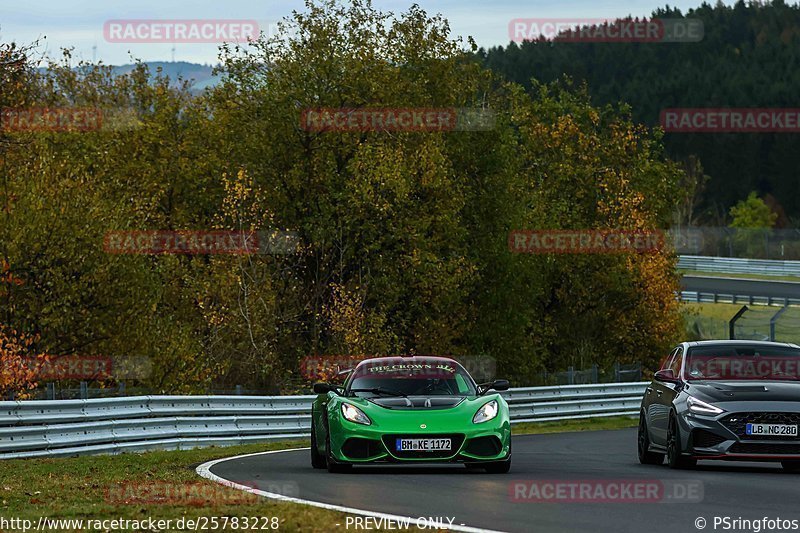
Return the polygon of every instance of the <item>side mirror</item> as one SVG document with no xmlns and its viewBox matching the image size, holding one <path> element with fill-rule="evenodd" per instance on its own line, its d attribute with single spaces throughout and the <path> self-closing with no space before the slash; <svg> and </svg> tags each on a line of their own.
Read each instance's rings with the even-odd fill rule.
<svg viewBox="0 0 800 533">
<path fill-rule="evenodd" d="M 332 390 L 334 390 L 330 384 L 322 382 L 318 382 L 313 385 L 313 392 L 317 394 L 326 394 Z"/>
<path fill-rule="evenodd" d="M 670 383 L 674 383 L 678 382 L 678 380 L 674 373 L 673 369 L 664 369 L 658 371 L 654 374 L 654 378 L 659 381 L 664 382 Z"/>
<path fill-rule="evenodd" d="M 482 384 L 477 387 L 479 387 L 480 395 L 486 394 L 489 390 L 503 391 L 508 390 L 510 386 L 509 381 L 504 379 L 500 379 L 492 382 Z"/>
<path fill-rule="evenodd" d="M 509 389 L 510 387 L 509 381 L 504 379 L 498 379 L 493 382 L 491 388 L 497 391 L 505 391 Z"/>
</svg>

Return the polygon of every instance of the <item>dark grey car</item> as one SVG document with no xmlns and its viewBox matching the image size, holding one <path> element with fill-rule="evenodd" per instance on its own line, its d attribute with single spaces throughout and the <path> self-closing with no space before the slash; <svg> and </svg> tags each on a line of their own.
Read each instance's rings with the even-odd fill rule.
<svg viewBox="0 0 800 533">
<path fill-rule="evenodd" d="M 666 456 L 670 468 L 693 467 L 699 459 L 762 461 L 779 461 L 785 469 L 795 471 L 800 469 L 800 345 L 772 342 L 722 340 L 716 341 L 685 342 L 674 348 L 646 390 L 641 406 L 638 439 L 638 456 L 642 464 L 661 464 Z"/>
</svg>

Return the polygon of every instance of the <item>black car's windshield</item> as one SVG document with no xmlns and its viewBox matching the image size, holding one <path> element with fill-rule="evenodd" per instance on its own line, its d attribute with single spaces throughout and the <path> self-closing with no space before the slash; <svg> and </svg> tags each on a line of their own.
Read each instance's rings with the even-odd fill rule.
<svg viewBox="0 0 800 533">
<path fill-rule="evenodd" d="M 475 383 L 464 368 L 452 361 L 430 360 L 403 360 L 386 362 L 366 362 L 359 366 L 348 381 L 346 394 L 364 397 L 387 396 L 469 396 L 478 394 Z"/>
<path fill-rule="evenodd" d="M 756 345 L 731 345 L 733 346 L 694 347 L 689 350 L 685 368 L 685 380 L 800 380 L 800 349 L 788 347 L 760 346 Z"/>
</svg>

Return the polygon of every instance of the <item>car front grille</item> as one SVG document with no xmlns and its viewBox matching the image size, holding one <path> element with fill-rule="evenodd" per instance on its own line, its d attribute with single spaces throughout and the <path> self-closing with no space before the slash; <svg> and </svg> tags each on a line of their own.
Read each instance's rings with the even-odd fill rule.
<svg viewBox="0 0 800 533">
<path fill-rule="evenodd" d="M 365 459 L 379 455 L 385 452 L 379 440 L 359 438 L 354 437 L 346 440 L 342 447 L 342 453 L 346 456 L 353 459 Z"/>
<path fill-rule="evenodd" d="M 448 458 L 454 456 L 459 450 L 465 439 L 465 435 L 461 434 L 394 434 L 382 436 L 384 444 L 393 456 L 402 459 L 425 459 Z M 430 439 L 436 439 L 447 438 L 451 439 L 451 450 L 421 451 L 396 451 L 396 438 Z"/>
<path fill-rule="evenodd" d="M 499 438 L 493 435 L 470 439 L 465 447 L 464 452 L 477 456 L 491 457 L 499 454 L 503 448 Z"/>
<path fill-rule="evenodd" d="M 775 424 L 800 425 L 800 413 L 776 413 L 756 412 L 732 413 L 719 421 L 729 429 L 741 440 L 757 440 L 761 441 L 768 440 L 793 441 L 800 441 L 800 436 L 769 435 L 761 435 L 755 436 L 746 434 L 745 427 L 747 423 Z"/>
<path fill-rule="evenodd" d="M 692 433 L 692 447 L 706 448 L 713 447 L 727 440 L 726 438 L 702 429 L 695 429 Z"/>
<path fill-rule="evenodd" d="M 788 443 L 790 444 L 768 443 L 738 442 L 729 447 L 728 453 L 750 454 L 757 455 L 761 454 L 766 455 L 800 455 L 800 444 Z"/>
</svg>

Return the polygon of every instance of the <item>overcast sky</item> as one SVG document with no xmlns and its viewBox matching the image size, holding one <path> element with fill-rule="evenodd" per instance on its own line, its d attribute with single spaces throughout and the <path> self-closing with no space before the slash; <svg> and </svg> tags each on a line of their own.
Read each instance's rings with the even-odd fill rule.
<svg viewBox="0 0 800 533">
<path fill-rule="evenodd" d="M 56 57 L 61 47 L 74 47 L 76 56 L 90 61 L 95 58 L 109 64 L 129 63 L 132 57 L 148 61 L 170 61 L 174 55 L 175 60 L 202 63 L 216 63 L 218 45 L 207 43 L 117 43 L 106 40 L 103 29 L 105 22 L 111 20 L 150 19 L 238 19 L 255 20 L 263 30 L 295 10 L 303 10 L 303 1 L 277 0 L 228 0 L 220 1 L 198 0 L 34 0 L 0 0 L 0 40 L 28 43 L 41 39 L 40 53 Z M 649 16 L 654 9 L 667 4 L 652 0 L 414 0 L 430 13 L 441 13 L 449 20 L 453 34 L 474 37 L 479 45 L 485 47 L 508 44 L 508 22 L 516 18 L 610 18 L 628 16 Z M 407 9 L 412 1 L 374 0 L 379 9 L 400 12 Z M 701 0 L 680 0 L 668 3 L 685 11 L 700 4 Z"/>
</svg>

